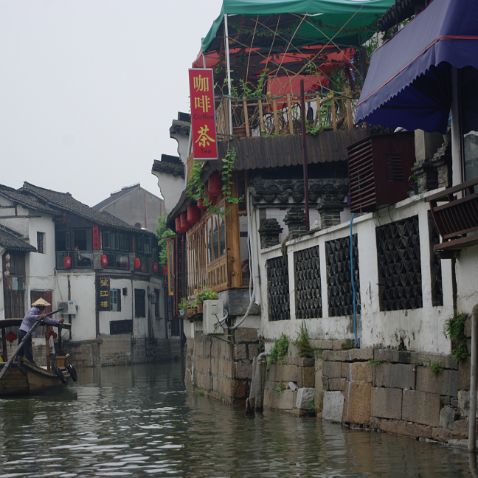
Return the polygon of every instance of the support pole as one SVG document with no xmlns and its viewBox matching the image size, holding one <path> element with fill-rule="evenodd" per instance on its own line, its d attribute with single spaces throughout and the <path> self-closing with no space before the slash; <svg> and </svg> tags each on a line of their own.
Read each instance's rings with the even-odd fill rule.
<svg viewBox="0 0 478 478">
<path fill-rule="evenodd" d="M 300 80 L 300 85 L 301 112 L 302 134 L 303 165 L 304 194 L 304 203 L 305 221 L 306 231 L 310 230 L 309 207 L 309 196 L 308 173 L 308 159 L 306 143 L 306 120 L 305 101 L 304 80 Z"/>
<path fill-rule="evenodd" d="M 225 43 L 226 63 L 227 74 L 228 92 L 229 101 L 228 103 L 229 109 L 228 107 L 229 119 L 229 132 L 230 136 L 233 136 L 232 113 L 232 88 L 231 81 L 230 58 L 229 43 L 228 22 L 228 18 L 227 14 L 224 14 L 224 39 Z"/>
<path fill-rule="evenodd" d="M 471 452 L 475 452 L 476 446 L 476 414 L 477 392 L 477 355 L 478 335 L 477 337 L 478 329 L 478 303 L 473 308 L 472 314 L 471 341 L 470 380 L 470 400 L 468 436 L 468 450 Z"/>
</svg>

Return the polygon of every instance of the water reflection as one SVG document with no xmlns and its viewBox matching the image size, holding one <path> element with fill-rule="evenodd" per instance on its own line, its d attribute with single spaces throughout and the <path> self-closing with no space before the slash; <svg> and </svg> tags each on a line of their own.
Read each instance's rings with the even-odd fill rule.
<svg viewBox="0 0 478 478">
<path fill-rule="evenodd" d="M 298 418 L 278 413 L 271 413 L 246 419 L 242 409 L 235 409 L 196 394 L 186 393 L 183 386 L 181 364 L 82 370 L 76 387 L 63 394 L 33 398 L 0 400 L 0 428 L 3 438 L 0 444 L 0 477 L 37 477 L 140 476 L 226 477 L 253 476 L 265 477 L 288 476 L 314 477 L 417 476 L 426 477 L 469 476 L 468 454 L 462 450 L 446 448 L 391 435 L 345 430 L 338 425 L 326 424 L 312 418 Z"/>
</svg>

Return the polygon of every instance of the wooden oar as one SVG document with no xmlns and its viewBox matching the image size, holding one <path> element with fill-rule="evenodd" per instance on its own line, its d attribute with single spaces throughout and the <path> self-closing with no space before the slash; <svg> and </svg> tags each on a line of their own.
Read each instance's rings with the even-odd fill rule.
<svg viewBox="0 0 478 478">
<path fill-rule="evenodd" d="M 0 380 L 2 379 L 20 351 L 23 347 L 26 342 L 38 325 L 43 324 L 43 320 L 37 320 L 33 325 L 29 332 L 27 332 L 20 343 L 17 347 L 12 355 L 9 360 L 8 360 L 0 371 Z M 46 315 L 46 316 L 50 316 L 64 309 L 58 309 Z"/>
</svg>

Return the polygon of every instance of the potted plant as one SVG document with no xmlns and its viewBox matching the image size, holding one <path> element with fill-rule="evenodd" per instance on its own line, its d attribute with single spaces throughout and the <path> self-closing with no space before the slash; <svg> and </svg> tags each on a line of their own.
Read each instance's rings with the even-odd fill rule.
<svg viewBox="0 0 478 478">
<path fill-rule="evenodd" d="M 182 297 L 179 302 L 178 305 L 179 315 L 183 317 L 185 316 L 186 312 L 187 308 L 188 310 L 189 303 L 188 299 L 186 297 Z"/>
</svg>

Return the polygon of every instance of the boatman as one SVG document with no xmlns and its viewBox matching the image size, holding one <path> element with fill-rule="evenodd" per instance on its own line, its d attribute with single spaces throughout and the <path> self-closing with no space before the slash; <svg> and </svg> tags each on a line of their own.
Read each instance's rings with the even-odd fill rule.
<svg viewBox="0 0 478 478">
<path fill-rule="evenodd" d="M 40 298 L 33 302 L 31 308 L 24 317 L 19 329 L 18 338 L 18 343 L 20 344 L 24 337 L 32 328 L 36 321 L 41 320 L 48 325 L 61 325 L 65 319 L 61 318 L 57 320 L 47 316 L 50 315 L 44 311 L 46 307 L 47 307 L 51 304 L 42 298 Z M 18 357 L 24 357 L 33 363 L 32 342 L 31 334 L 18 354 Z"/>
</svg>

